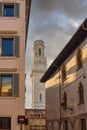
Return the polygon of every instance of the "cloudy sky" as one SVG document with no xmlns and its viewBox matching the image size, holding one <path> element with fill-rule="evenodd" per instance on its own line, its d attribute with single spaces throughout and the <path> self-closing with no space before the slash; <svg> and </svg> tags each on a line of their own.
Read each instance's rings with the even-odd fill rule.
<svg viewBox="0 0 87 130">
<path fill-rule="evenodd" d="M 70 39 L 76 31 L 80 25 L 85 19 L 87 16 L 87 0 L 32 0 L 31 7 L 30 19 L 29 26 L 29 30 L 27 43 L 26 56 L 26 71 L 27 75 L 26 82 L 27 89 L 26 90 L 26 108 L 30 108 L 31 106 L 31 81 L 30 76 L 32 64 L 33 58 L 33 45 L 34 41 L 39 39 L 44 41 L 46 49 L 45 50 L 45 54 L 47 58 L 47 69 L 60 52 Z"/>
</svg>

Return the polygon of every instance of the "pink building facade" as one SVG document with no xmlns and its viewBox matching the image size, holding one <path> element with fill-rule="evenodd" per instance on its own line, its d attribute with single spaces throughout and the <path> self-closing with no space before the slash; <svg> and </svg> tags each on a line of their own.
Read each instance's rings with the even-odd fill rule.
<svg viewBox="0 0 87 130">
<path fill-rule="evenodd" d="M 26 32 L 27 32 L 29 13 L 28 14 L 30 1 L 22 0 L 0 0 L 0 130 L 17 130 L 24 129 L 24 124 L 22 125 L 21 126 L 18 122 L 18 116 L 23 115 L 21 116 L 25 116 L 25 50 Z M 27 5 L 26 3 L 27 1 Z"/>
</svg>

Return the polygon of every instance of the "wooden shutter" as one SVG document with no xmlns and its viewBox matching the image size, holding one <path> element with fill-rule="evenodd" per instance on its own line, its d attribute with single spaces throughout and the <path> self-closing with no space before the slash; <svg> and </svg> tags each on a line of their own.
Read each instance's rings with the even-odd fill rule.
<svg viewBox="0 0 87 130">
<path fill-rule="evenodd" d="M 15 7 L 14 10 L 14 15 L 17 17 L 19 17 L 20 13 L 19 15 L 20 11 L 19 7 L 20 9 L 19 5 L 20 7 L 19 3 L 15 3 L 14 6 Z"/>
<path fill-rule="evenodd" d="M 14 54 L 16 57 L 20 57 L 19 56 L 20 51 L 19 53 L 20 50 L 20 37 L 19 36 L 15 36 L 14 41 L 15 41 L 14 50 Z"/>
<path fill-rule="evenodd" d="M 4 3 L 0 2 L 0 16 L 4 15 L 3 14 L 3 4 Z"/>
<path fill-rule="evenodd" d="M 19 96 L 19 74 L 14 74 L 13 77 L 13 85 L 12 92 L 12 96 Z"/>
</svg>

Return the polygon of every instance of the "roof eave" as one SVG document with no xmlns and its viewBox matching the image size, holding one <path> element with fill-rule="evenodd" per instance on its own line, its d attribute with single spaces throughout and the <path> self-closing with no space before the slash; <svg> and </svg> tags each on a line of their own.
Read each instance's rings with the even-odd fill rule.
<svg viewBox="0 0 87 130">
<path fill-rule="evenodd" d="M 27 36 L 29 27 L 29 23 L 30 17 L 29 19 L 30 15 L 31 3 L 32 0 L 26 0 L 26 19 L 25 17 L 26 23 L 26 39 L 27 41 Z"/>
</svg>

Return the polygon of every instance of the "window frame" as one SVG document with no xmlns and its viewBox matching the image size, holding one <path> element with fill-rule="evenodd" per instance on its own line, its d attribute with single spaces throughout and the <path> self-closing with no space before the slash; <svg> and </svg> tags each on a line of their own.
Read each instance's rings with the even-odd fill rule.
<svg viewBox="0 0 87 130">
<path fill-rule="evenodd" d="M 79 105 L 82 104 L 84 104 L 84 88 L 81 82 L 80 81 L 78 88 L 78 92 L 79 96 L 78 94 L 79 98 Z"/>
<path fill-rule="evenodd" d="M 68 121 L 66 119 L 64 122 L 64 130 L 68 130 Z"/>
<path fill-rule="evenodd" d="M 11 130 L 11 117 L 0 117 L 0 129 L 7 129 Z M 4 127 L 3 120 L 6 120 L 7 119 L 8 126 L 5 125 Z M 5 122 L 4 121 L 4 123 L 5 123 Z"/>
<path fill-rule="evenodd" d="M 16 35 L 8 36 L 4 35 L 6 36 L 2 35 L 0 37 L 0 57 L 7 57 L 11 58 L 14 57 L 19 58 L 20 56 L 20 36 Z M 2 39 L 4 38 L 13 38 L 13 55 L 11 56 L 2 56 Z"/>
<path fill-rule="evenodd" d="M 11 81 L 12 85 L 12 89 L 11 94 L 10 96 L 8 95 L 6 95 L 2 96 L 1 93 L 2 90 L 0 88 L 0 97 L 15 97 L 19 97 L 19 84 L 20 86 L 19 81 L 20 80 L 19 77 L 20 79 L 19 75 L 20 77 L 19 73 L 14 74 L 16 73 L 12 74 L 14 73 L 1 73 L 0 76 L 0 85 L 1 83 L 1 75 L 12 75 L 12 83 Z M 1 84 L 0 86 L 1 88 Z"/>
<path fill-rule="evenodd" d="M 81 130 L 86 130 L 86 120 L 87 119 L 83 118 L 79 120 L 81 121 L 80 122 Z M 85 125 L 84 126 L 84 124 L 85 124 Z"/>
<path fill-rule="evenodd" d="M 4 3 L 3 6 L 3 16 L 6 17 L 14 17 L 15 15 L 15 7 L 14 3 Z M 7 15 L 7 13 L 6 8 L 7 10 L 9 6 L 13 6 L 13 15 Z M 5 7 L 8 6 L 7 8 Z M 6 14 L 5 12 L 6 10 Z"/>
<path fill-rule="evenodd" d="M 39 48 L 38 51 L 38 55 L 41 56 L 41 48 Z"/>
<path fill-rule="evenodd" d="M 7 3 L 9 2 L 0 2 L 0 17 L 4 17 L 8 18 L 6 17 L 15 18 L 13 17 L 19 18 L 20 16 L 20 3 L 13 2 Z M 14 6 L 14 16 L 4 16 L 4 5 L 5 5 L 7 4 L 11 5 L 12 3 Z"/>
<path fill-rule="evenodd" d="M 41 92 L 39 96 L 40 102 L 42 102 L 42 96 Z"/>
<path fill-rule="evenodd" d="M 2 37 L 1 40 L 1 53 L 3 53 L 3 46 L 2 48 L 3 44 L 3 39 L 13 39 L 12 44 L 13 47 L 12 52 L 13 50 L 12 54 L 13 53 L 12 55 L 5 55 L 1 54 L 2 57 L 7 57 L 5 56 L 11 57 L 15 56 L 14 55 L 14 37 Z"/>
<path fill-rule="evenodd" d="M 11 74 L 0 74 L 0 82 L 1 80 L 0 85 L 1 89 L 0 90 L 0 97 L 12 97 L 12 93 L 13 83 L 13 75 Z M 3 86 L 2 79 L 3 81 L 2 77 L 3 79 L 3 76 L 7 76 L 7 77 L 11 76 L 12 78 L 11 87 L 12 85 L 11 92 L 11 93 L 6 92 L 5 96 L 3 92 L 3 90 L 2 92 Z"/>
</svg>

